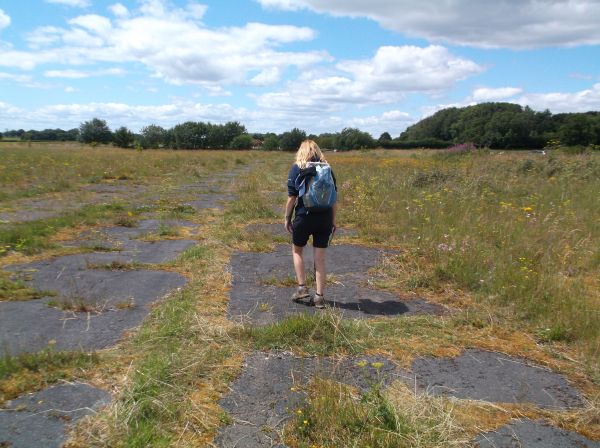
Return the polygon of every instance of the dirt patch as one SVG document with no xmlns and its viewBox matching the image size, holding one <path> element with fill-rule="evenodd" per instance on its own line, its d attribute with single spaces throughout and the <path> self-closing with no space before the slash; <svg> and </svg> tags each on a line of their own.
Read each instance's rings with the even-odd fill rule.
<svg viewBox="0 0 600 448">
<path fill-rule="evenodd" d="M 66 244 L 87 247 L 100 246 L 115 249 L 126 250 L 132 246 L 133 240 L 160 234 L 166 232 L 182 227 L 191 230 L 195 230 L 199 226 L 191 221 L 177 220 L 166 220 L 146 219 L 138 221 L 135 226 L 129 227 L 122 226 L 102 227 L 89 230 L 82 232 L 75 241 Z"/>
<path fill-rule="evenodd" d="M 461 398 L 507 403 L 530 403 L 545 408 L 556 408 L 560 409 L 578 407 L 584 405 L 578 391 L 569 385 L 565 377 L 546 368 L 536 365 L 525 359 L 512 357 L 499 353 L 475 349 L 469 349 L 456 358 L 420 358 L 414 361 L 412 368 L 418 385 L 421 389 L 439 395 L 450 395 Z"/>
<path fill-rule="evenodd" d="M 313 313 L 315 309 L 309 306 L 293 303 L 290 299 L 295 287 L 270 286 L 269 284 L 294 280 L 290 246 L 280 245 L 271 253 L 234 253 L 231 260 L 233 279 L 228 312 L 231 319 L 245 319 L 261 325 L 281 320 L 290 315 L 304 312 Z M 421 299 L 402 299 L 395 294 L 370 287 L 370 278 L 368 270 L 376 265 L 385 254 L 380 250 L 350 245 L 337 245 L 330 248 L 327 252 L 328 272 L 336 276 L 336 282 L 328 285 L 326 291 L 326 300 L 328 305 L 339 309 L 349 318 L 363 318 L 372 316 L 414 314 L 443 314 L 444 308 Z M 307 267 L 313 265 L 312 250 L 307 249 L 305 260 Z"/>
<path fill-rule="evenodd" d="M 231 386 L 231 392 L 221 400 L 220 405 L 233 417 L 234 423 L 222 428 L 215 441 L 217 446 L 227 448 L 244 446 L 250 448 L 280 446 L 280 431 L 284 424 L 302 404 L 304 397 L 302 389 L 310 380 L 316 376 L 333 379 L 365 390 L 375 384 L 387 384 L 403 373 L 387 359 L 376 357 L 357 357 L 336 361 L 331 359 L 299 358 L 283 353 L 274 353 L 256 352 L 246 358 L 242 374 Z"/>
<path fill-rule="evenodd" d="M 516 447 L 539 448 L 564 448 L 568 447 L 579 448 L 600 448 L 600 442 L 596 441 L 592 441 L 574 432 L 564 430 L 547 424 L 543 422 L 528 420 L 518 420 L 495 431 L 479 435 L 475 441 L 480 448 L 512 448 Z"/>
<path fill-rule="evenodd" d="M 7 446 L 12 448 L 49 447 L 60 447 L 65 440 L 67 425 L 76 421 L 84 416 L 92 414 L 110 402 L 110 395 L 106 392 L 88 385 L 80 384 L 65 384 L 51 387 L 36 393 L 25 395 L 9 402 L 5 409 L 0 409 L 0 446 Z"/>
</svg>

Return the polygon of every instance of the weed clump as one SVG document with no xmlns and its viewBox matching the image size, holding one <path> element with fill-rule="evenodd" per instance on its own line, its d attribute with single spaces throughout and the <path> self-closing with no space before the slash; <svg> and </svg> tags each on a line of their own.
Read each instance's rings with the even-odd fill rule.
<svg viewBox="0 0 600 448">
<path fill-rule="evenodd" d="M 385 392 L 380 384 L 374 384 L 366 391 L 357 395 L 349 386 L 318 378 L 311 383 L 308 398 L 304 405 L 294 413 L 294 419 L 288 426 L 288 439 L 304 446 L 353 446 L 385 448 L 432 447 L 458 447 L 468 445 L 468 437 L 455 419 L 453 406 L 442 399 L 414 393 L 403 384 L 396 383 Z"/>
<path fill-rule="evenodd" d="M 369 335 L 369 329 L 364 323 L 343 319 L 342 314 L 329 309 L 328 311 L 311 315 L 303 314 L 292 316 L 280 322 L 263 327 L 247 327 L 241 331 L 240 336 L 253 340 L 257 349 L 273 349 L 277 350 L 294 349 L 310 354 L 337 354 L 341 352 L 354 353 L 361 351 L 364 347 L 365 342 Z"/>
</svg>

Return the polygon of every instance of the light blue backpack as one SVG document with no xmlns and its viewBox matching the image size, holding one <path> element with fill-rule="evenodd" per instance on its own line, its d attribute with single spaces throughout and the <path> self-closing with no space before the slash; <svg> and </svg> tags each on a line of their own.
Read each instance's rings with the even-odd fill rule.
<svg viewBox="0 0 600 448">
<path fill-rule="evenodd" d="M 330 165 L 324 162 L 309 162 L 305 170 L 311 170 L 314 166 L 315 174 L 304 177 L 303 187 L 300 188 L 299 193 L 302 198 L 305 208 L 310 212 L 317 212 L 324 211 L 331 208 L 335 203 L 337 199 L 337 195 L 332 172 Z"/>
</svg>

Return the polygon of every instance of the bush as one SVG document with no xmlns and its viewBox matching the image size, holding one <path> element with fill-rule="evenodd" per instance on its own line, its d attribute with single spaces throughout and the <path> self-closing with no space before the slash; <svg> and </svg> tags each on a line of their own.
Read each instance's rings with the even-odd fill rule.
<svg viewBox="0 0 600 448">
<path fill-rule="evenodd" d="M 247 134 L 243 134 L 236 136 L 231 142 L 230 147 L 236 149 L 250 149 L 252 146 L 252 142 L 253 140 L 251 135 Z"/>
<path fill-rule="evenodd" d="M 128 148 L 132 146 L 134 142 L 134 134 L 125 127 L 121 127 L 115 131 L 113 135 L 113 145 L 124 148 Z"/>
<path fill-rule="evenodd" d="M 369 133 L 360 131 L 359 129 L 353 128 L 344 128 L 337 136 L 335 140 L 335 147 L 341 150 L 349 150 L 365 148 L 373 148 L 376 146 L 376 142 Z"/>
<path fill-rule="evenodd" d="M 287 151 L 296 151 L 299 147 L 302 142 L 306 139 L 306 132 L 297 128 L 295 128 L 290 131 L 283 134 L 280 139 L 280 146 L 282 150 Z"/>
<path fill-rule="evenodd" d="M 80 126 L 80 132 L 79 137 L 81 142 L 86 143 L 91 143 L 93 142 L 105 144 L 111 142 L 113 136 L 105 120 L 95 118 L 90 121 L 83 122 Z"/>
<path fill-rule="evenodd" d="M 266 137 L 263 143 L 262 148 L 262 149 L 271 151 L 274 150 L 278 150 L 279 148 L 279 140 L 276 136 L 272 135 Z"/>
</svg>

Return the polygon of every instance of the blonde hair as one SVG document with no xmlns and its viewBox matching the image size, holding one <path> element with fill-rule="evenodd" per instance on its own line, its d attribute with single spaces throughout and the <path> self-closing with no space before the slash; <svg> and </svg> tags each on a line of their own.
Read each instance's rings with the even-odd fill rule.
<svg viewBox="0 0 600 448">
<path fill-rule="evenodd" d="M 295 163 L 302 169 L 306 168 L 307 163 L 311 161 L 327 162 L 321 151 L 319 147 L 315 141 L 308 139 L 302 142 L 296 154 L 296 158 Z"/>
</svg>

